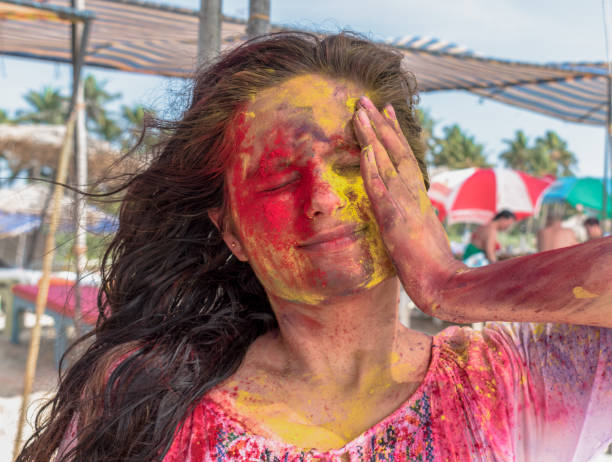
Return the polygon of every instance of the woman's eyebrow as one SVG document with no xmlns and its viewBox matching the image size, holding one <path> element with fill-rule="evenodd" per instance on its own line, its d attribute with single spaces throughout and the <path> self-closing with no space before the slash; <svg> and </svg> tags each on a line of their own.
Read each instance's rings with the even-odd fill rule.
<svg viewBox="0 0 612 462">
<path fill-rule="evenodd" d="M 251 178 L 259 174 L 264 174 L 281 170 L 281 169 L 290 165 L 295 161 L 295 150 L 291 148 L 284 148 L 280 149 L 276 148 L 277 149 L 264 149 L 258 161 L 251 164 L 247 170 L 246 178 Z M 283 154 L 278 154 L 279 151 L 283 151 Z"/>
</svg>

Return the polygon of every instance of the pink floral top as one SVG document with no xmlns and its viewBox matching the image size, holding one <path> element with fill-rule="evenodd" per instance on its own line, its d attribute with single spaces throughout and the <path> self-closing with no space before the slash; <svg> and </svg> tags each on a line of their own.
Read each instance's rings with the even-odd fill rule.
<svg viewBox="0 0 612 462">
<path fill-rule="evenodd" d="M 207 397 L 203 398 L 179 429 L 164 462 L 252 461 L 275 462 L 312 461 L 488 461 L 571 462 L 586 461 L 612 441 L 612 329 L 550 324 L 489 324 L 482 332 L 456 327 L 446 329 L 434 338 L 431 364 L 422 384 L 407 402 L 386 418 L 340 449 L 327 451 L 298 447 L 252 433 L 240 420 Z"/>
</svg>

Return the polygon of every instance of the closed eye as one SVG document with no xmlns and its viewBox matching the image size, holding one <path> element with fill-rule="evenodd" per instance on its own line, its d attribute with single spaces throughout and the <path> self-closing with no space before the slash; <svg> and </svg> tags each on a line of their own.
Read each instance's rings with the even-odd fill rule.
<svg viewBox="0 0 612 462">
<path fill-rule="evenodd" d="M 261 192 L 268 193 L 281 191 L 291 186 L 299 180 L 299 177 L 295 176 L 293 176 L 279 183 L 268 186 L 261 190 Z"/>
</svg>

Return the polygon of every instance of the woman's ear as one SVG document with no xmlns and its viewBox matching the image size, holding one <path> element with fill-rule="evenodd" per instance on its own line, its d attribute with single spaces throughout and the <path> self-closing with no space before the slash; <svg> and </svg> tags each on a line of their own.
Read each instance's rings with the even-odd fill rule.
<svg viewBox="0 0 612 462">
<path fill-rule="evenodd" d="M 215 226 L 220 232 L 224 241 L 234 256 L 244 262 L 248 261 L 248 257 L 244 251 L 241 243 L 236 234 L 226 220 L 223 220 L 224 227 L 223 231 L 220 227 L 221 224 L 222 208 L 208 209 L 208 216 Z"/>
</svg>

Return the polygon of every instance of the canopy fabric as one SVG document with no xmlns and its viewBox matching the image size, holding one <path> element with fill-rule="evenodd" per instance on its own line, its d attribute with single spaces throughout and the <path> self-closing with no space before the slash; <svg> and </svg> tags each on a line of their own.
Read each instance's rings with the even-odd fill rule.
<svg viewBox="0 0 612 462">
<path fill-rule="evenodd" d="M 598 125 L 605 124 L 607 101 L 606 70 L 602 64 L 559 64 L 539 65 L 480 57 L 460 46 L 433 39 L 417 37 L 405 37 L 386 41 L 405 54 L 405 67 L 416 75 L 419 91 L 464 90 L 505 103 L 570 121 Z M 195 10 L 175 8 L 130 0 L 86 0 L 86 10 L 93 18 L 85 65 L 133 72 L 182 77 L 191 76 L 196 64 L 199 12 Z M 71 61 L 70 40 L 70 28 L 59 22 L 24 16 L 7 15 L 0 23 L 0 54 L 67 62 Z M 246 25 L 244 21 L 225 17 L 222 22 L 222 45 L 228 48 L 246 39 Z M 69 0 L 48 0 L 44 6 L 68 8 Z M 0 0 L 14 2 L 26 0 Z"/>
<path fill-rule="evenodd" d="M 198 11 L 155 5 L 144 2 L 132 2 L 116 0 L 85 0 L 85 10 L 94 14 L 85 65 L 133 72 L 183 77 L 189 76 L 195 67 L 197 52 L 198 24 Z M 64 62 L 71 62 L 70 29 L 63 24 L 38 20 L 9 19 L 0 22 L 0 52 L 13 56 L 35 58 Z M 222 44 L 226 46 L 242 42 L 246 37 L 246 24 L 242 21 L 226 18 L 222 21 Z M 70 6 L 70 0 L 49 0 L 46 5 Z"/>
<path fill-rule="evenodd" d="M 607 63 L 552 63 L 540 65 L 481 57 L 477 54 L 458 45 L 436 39 L 417 37 L 406 37 L 390 40 L 386 43 L 402 49 L 406 55 L 406 65 L 415 75 L 421 91 L 430 91 L 460 89 L 507 104 L 572 122 L 596 125 L 605 125 L 607 118 L 608 96 Z"/>
<path fill-rule="evenodd" d="M 67 7 L 45 4 L 31 0 L 2 0 L 0 3 L 0 20 L 33 21 L 31 20 L 54 21 L 68 23 L 93 19 L 92 13 L 77 10 Z"/>
<path fill-rule="evenodd" d="M 500 102 L 538 112 L 568 121 L 596 125 L 605 125 L 607 118 L 607 76 L 583 76 L 561 80 L 487 89 L 476 89 L 470 90 L 474 93 Z"/>
</svg>

